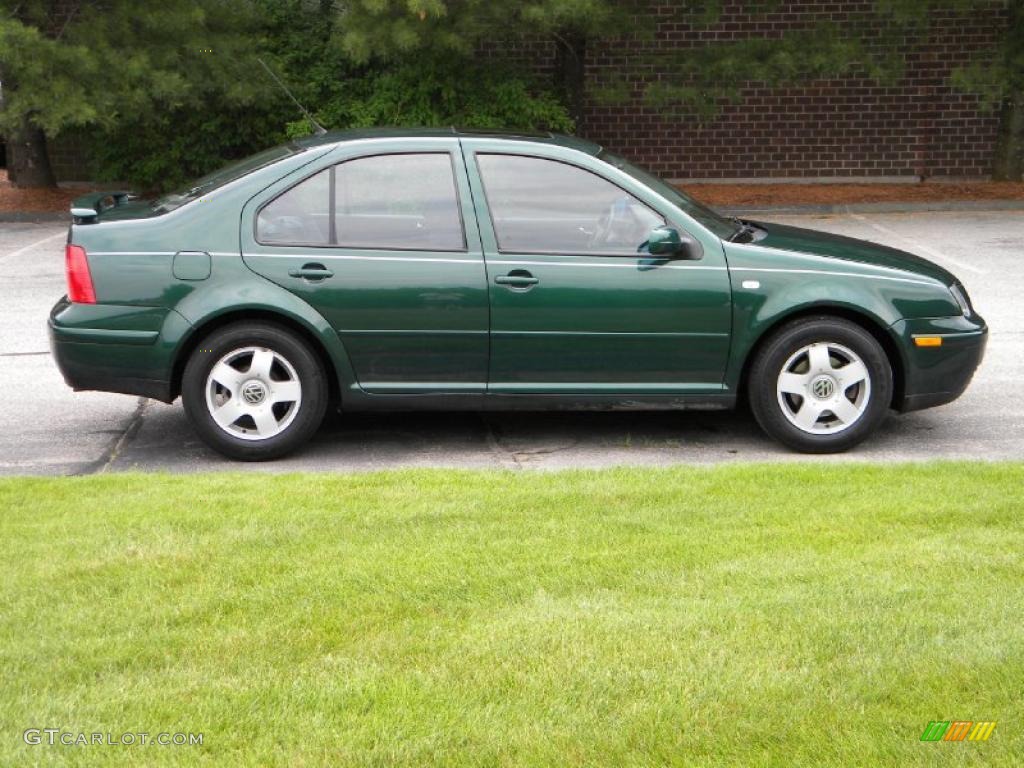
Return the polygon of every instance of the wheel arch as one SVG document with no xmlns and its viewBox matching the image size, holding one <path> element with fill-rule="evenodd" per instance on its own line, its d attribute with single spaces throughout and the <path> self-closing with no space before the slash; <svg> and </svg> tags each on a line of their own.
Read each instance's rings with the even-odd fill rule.
<svg viewBox="0 0 1024 768">
<path fill-rule="evenodd" d="M 260 307 L 236 308 L 211 316 L 196 324 L 183 339 L 176 350 L 171 373 L 170 396 L 172 400 L 180 395 L 183 375 L 186 364 L 199 343 L 212 332 L 237 322 L 252 321 L 263 321 L 279 325 L 294 333 L 309 345 L 316 355 L 328 379 L 329 403 L 341 403 L 341 372 L 332 355 L 314 329 L 286 313 Z"/>
<path fill-rule="evenodd" d="M 753 361 L 765 343 L 785 325 L 799 319 L 809 317 L 835 317 L 854 323 L 870 334 L 880 345 L 888 358 L 893 374 L 893 391 L 891 407 L 897 407 L 903 400 L 905 392 L 906 372 L 906 365 L 897 343 L 883 323 L 868 313 L 847 306 L 834 304 L 821 304 L 801 307 L 775 318 L 759 334 L 746 352 L 737 382 L 737 401 L 743 401 L 746 397 L 750 370 Z"/>
</svg>

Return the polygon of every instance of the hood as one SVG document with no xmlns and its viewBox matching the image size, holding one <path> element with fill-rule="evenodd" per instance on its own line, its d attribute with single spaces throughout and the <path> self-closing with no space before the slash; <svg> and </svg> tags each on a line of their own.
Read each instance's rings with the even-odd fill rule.
<svg viewBox="0 0 1024 768">
<path fill-rule="evenodd" d="M 936 279 L 949 286 L 955 282 L 955 277 L 944 268 L 928 260 L 907 252 L 872 242 L 823 232 L 771 223 L 749 222 L 767 234 L 755 242 L 760 246 L 836 259 L 904 271 Z"/>
</svg>

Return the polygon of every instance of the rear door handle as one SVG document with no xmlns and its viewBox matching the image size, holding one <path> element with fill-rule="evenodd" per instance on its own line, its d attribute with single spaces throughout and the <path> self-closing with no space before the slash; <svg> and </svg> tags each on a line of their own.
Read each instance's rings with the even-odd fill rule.
<svg viewBox="0 0 1024 768">
<path fill-rule="evenodd" d="M 525 290 L 539 283 L 539 278 L 535 277 L 527 270 L 518 269 L 512 270 L 509 274 L 496 276 L 494 280 L 496 284 L 508 286 L 511 289 Z"/>
<path fill-rule="evenodd" d="M 308 263 L 297 269 L 293 269 L 288 272 L 289 276 L 296 278 L 303 278 L 309 280 L 320 280 L 332 277 L 334 273 L 321 264 L 315 263 Z"/>
</svg>

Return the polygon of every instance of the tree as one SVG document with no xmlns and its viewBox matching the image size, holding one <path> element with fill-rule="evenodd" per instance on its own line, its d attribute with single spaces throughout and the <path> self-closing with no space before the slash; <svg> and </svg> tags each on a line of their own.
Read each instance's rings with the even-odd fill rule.
<svg viewBox="0 0 1024 768">
<path fill-rule="evenodd" d="M 266 27 L 266 50 L 278 69 L 284 73 L 303 103 L 313 110 L 320 122 L 333 129 L 399 125 L 440 126 L 456 124 L 469 127 L 570 130 L 574 127 L 553 92 L 537 86 L 534 78 L 496 55 L 483 60 L 461 45 L 402 52 L 395 50 L 390 56 L 357 61 L 343 46 L 348 19 L 337 20 L 332 3 L 322 2 L 313 9 L 298 0 L 261 0 Z M 308 132 L 308 123 L 296 118 L 289 127 L 292 134 Z"/>
<path fill-rule="evenodd" d="M 190 98 L 184 107 L 131 112 L 120 117 L 115 125 L 96 131 L 91 156 L 97 180 L 130 182 L 138 190 L 155 190 L 176 187 L 229 161 L 292 137 L 311 133 L 310 124 L 254 60 L 261 56 L 322 124 L 333 129 L 394 125 L 497 127 L 572 131 L 573 125 L 552 89 L 538 87 L 535 78 L 496 59 L 482 60 L 460 50 L 424 51 L 361 63 L 353 61 L 342 47 L 336 24 L 338 15 L 330 0 L 252 0 L 253 23 L 249 26 L 248 77 L 258 96 L 245 104 L 224 102 L 215 85 L 195 84 Z M 197 108 L 192 102 L 205 102 L 205 108 Z"/>
<path fill-rule="evenodd" d="M 40 86 L 50 73 L 72 71 L 85 67 L 87 60 L 80 49 L 62 45 L 62 39 L 77 9 L 53 5 L 45 10 L 42 4 L 5 3 L 1 6 L 5 14 L 0 20 L 0 116 L 6 137 L 11 164 L 8 175 L 13 182 L 21 179 L 24 186 L 54 186 L 55 182 L 47 151 L 44 130 L 38 119 L 42 90 Z M 79 119 L 81 104 L 72 98 L 69 102 L 54 100 L 49 120 L 65 123 Z"/>
<path fill-rule="evenodd" d="M 0 126 L 12 149 L 11 179 L 20 187 L 54 185 L 45 142 L 70 127 L 110 128 L 128 115 L 186 108 L 207 109 L 211 93 L 216 93 L 220 104 L 250 103 L 255 96 L 246 32 L 252 21 L 250 4 L 237 0 L 163 0 L 140 11 L 139 4 L 128 0 L 0 0 L 0 80 L 3 100 L 0 109 Z"/>
<path fill-rule="evenodd" d="M 474 57 L 483 44 L 492 49 L 495 44 L 515 38 L 550 39 L 556 48 L 552 85 L 567 108 L 572 121 L 578 126 L 582 120 L 586 81 L 585 61 L 588 41 L 636 29 L 649 29 L 651 20 L 643 12 L 648 4 L 641 0 L 527 0 L 523 2 L 494 2 L 490 0 L 353 0 L 342 7 L 340 22 L 342 48 L 353 61 L 362 63 L 433 51 L 438 55 L 458 54 L 464 57 Z"/>
</svg>

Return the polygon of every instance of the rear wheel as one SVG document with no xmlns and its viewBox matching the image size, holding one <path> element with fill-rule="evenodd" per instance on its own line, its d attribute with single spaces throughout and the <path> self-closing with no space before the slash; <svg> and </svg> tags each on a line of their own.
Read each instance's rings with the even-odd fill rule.
<svg viewBox="0 0 1024 768">
<path fill-rule="evenodd" d="M 781 328 L 759 350 L 750 370 L 749 395 L 751 408 L 760 426 L 771 436 L 789 447 L 805 452 L 824 453 L 845 451 L 865 439 L 883 421 L 891 401 L 893 382 L 892 370 L 886 354 L 876 339 L 860 326 L 839 318 L 823 316 L 799 319 Z"/>
<path fill-rule="evenodd" d="M 217 330 L 200 342 L 187 363 L 182 379 L 182 398 L 186 413 L 202 439 L 212 448 L 231 458 L 256 461 L 278 458 L 294 450 L 306 442 L 321 424 L 327 405 L 327 383 L 317 357 L 303 340 L 284 327 L 264 322 L 237 323 Z"/>
</svg>

